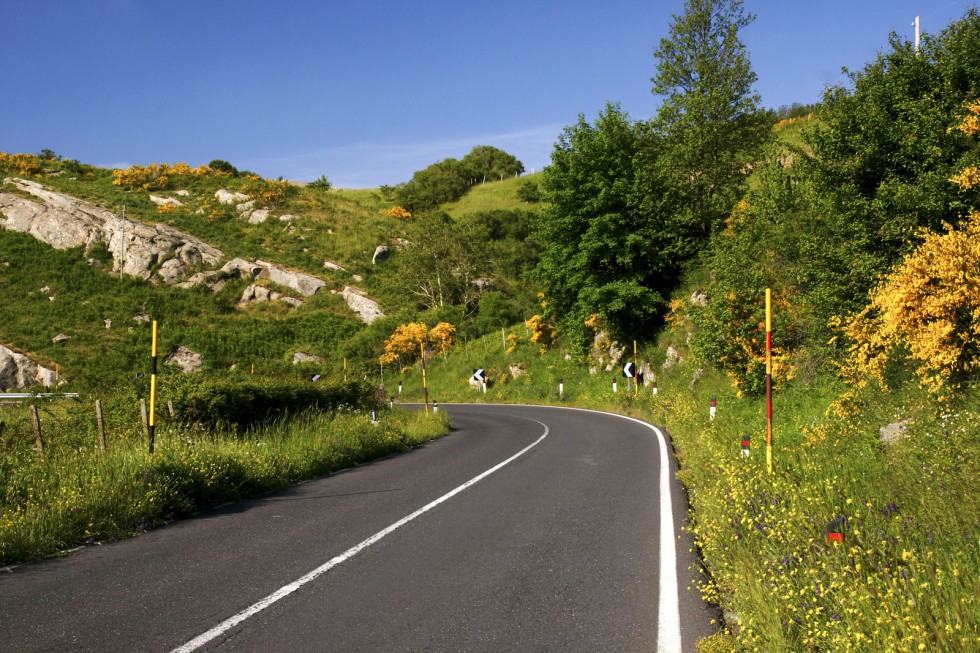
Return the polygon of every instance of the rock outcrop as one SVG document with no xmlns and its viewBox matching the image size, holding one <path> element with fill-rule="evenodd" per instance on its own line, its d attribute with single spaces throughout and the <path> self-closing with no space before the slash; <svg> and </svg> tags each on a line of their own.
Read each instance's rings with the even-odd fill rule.
<svg viewBox="0 0 980 653">
<path fill-rule="evenodd" d="M 164 362 L 165 364 L 179 367 L 183 373 L 190 373 L 198 371 L 203 368 L 203 357 L 198 353 L 184 346 L 179 346 L 176 351 L 167 358 Z"/>
<path fill-rule="evenodd" d="M 288 296 L 266 287 L 256 284 L 252 284 L 246 288 L 238 304 L 240 306 L 244 306 L 250 304 L 268 302 L 277 300 L 295 306 L 301 306 L 304 302 L 296 298 Z"/>
<path fill-rule="evenodd" d="M 384 245 L 378 245 L 372 257 L 372 264 L 376 265 L 385 261 L 389 258 L 391 250 L 388 246 Z"/>
<path fill-rule="evenodd" d="M 290 270 L 269 262 L 259 260 L 255 262 L 263 268 L 258 277 L 292 289 L 307 297 L 315 295 L 326 285 L 324 281 L 311 275 Z"/>
<path fill-rule="evenodd" d="M 83 246 L 87 249 L 102 244 L 113 257 L 113 270 L 148 280 L 155 274 L 165 283 L 172 284 L 185 279 L 191 268 L 203 265 L 212 267 L 220 263 L 225 256 L 219 249 L 164 224 L 152 225 L 124 218 L 113 212 L 62 193 L 49 190 L 37 182 L 15 178 L 8 178 L 3 181 L 41 201 L 35 201 L 10 193 L 0 193 L 0 227 L 29 234 L 57 249 L 66 249 Z"/>
<path fill-rule="evenodd" d="M 48 387 L 54 387 L 58 381 L 58 376 L 56 372 L 39 365 L 24 355 L 0 345 L 0 389 L 10 390 L 19 389 L 25 389 L 39 384 Z"/>
<path fill-rule="evenodd" d="M 293 354 L 292 364 L 297 365 L 303 363 L 307 363 L 322 364 L 323 360 L 322 358 L 316 355 L 303 352 L 297 352 Z"/>
<path fill-rule="evenodd" d="M 342 291 L 342 295 L 348 305 L 358 316 L 365 324 L 370 324 L 377 319 L 385 317 L 377 302 L 368 298 L 363 292 L 346 285 Z"/>
</svg>

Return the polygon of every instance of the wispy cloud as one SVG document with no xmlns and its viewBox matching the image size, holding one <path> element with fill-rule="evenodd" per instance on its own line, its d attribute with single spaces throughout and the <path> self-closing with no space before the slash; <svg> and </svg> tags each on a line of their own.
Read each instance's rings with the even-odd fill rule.
<svg viewBox="0 0 980 653">
<path fill-rule="evenodd" d="M 445 158 L 461 158 L 476 145 L 488 145 L 500 148 L 521 160 L 528 172 L 539 170 L 549 163 L 552 147 L 564 125 L 544 125 L 524 130 L 494 134 L 486 134 L 431 141 L 394 143 L 364 142 L 244 161 L 240 166 L 270 177 L 282 177 L 293 180 L 310 181 L 324 175 L 336 186 L 354 188 L 376 187 L 385 184 L 393 185 L 410 179 L 414 172 Z"/>
</svg>

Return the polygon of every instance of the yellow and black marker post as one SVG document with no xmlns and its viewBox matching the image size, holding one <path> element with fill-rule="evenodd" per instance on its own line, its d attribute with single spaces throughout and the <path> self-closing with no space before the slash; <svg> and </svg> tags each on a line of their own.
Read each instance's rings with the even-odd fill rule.
<svg viewBox="0 0 980 653">
<path fill-rule="evenodd" d="M 150 406 L 148 420 L 149 454 L 153 454 L 154 450 L 155 422 L 156 377 L 157 373 L 157 362 L 158 324 L 155 319 L 152 323 L 151 367 L 150 386 Z"/>
<path fill-rule="evenodd" d="M 420 343 L 421 359 L 422 373 L 423 387 L 424 405 L 425 415 L 428 416 L 429 410 L 426 369 L 425 364 L 425 356 L 424 343 Z"/>
</svg>

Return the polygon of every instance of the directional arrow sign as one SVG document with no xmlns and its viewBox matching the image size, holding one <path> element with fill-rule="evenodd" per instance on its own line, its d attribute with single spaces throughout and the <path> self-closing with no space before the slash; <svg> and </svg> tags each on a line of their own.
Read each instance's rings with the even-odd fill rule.
<svg viewBox="0 0 980 653">
<path fill-rule="evenodd" d="M 478 369 L 474 371 L 472 378 L 475 381 L 482 382 L 486 380 L 486 374 L 484 369 Z"/>
<path fill-rule="evenodd" d="M 628 362 L 623 368 L 623 375 L 628 378 L 634 378 L 636 375 L 636 365 L 632 362 Z"/>
</svg>

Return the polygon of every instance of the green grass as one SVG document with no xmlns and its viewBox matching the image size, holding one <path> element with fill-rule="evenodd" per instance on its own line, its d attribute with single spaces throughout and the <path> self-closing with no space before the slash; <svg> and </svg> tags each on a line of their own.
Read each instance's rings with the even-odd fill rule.
<svg viewBox="0 0 980 653">
<path fill-rule="evenodd" d="M 94 434 L 94 413 L 86 420 L 65 407 L 52 407 L 43 418 L 48 433 L 44 458 L 39 460 L 24 416 L 7 408 L 4 454 L 0 455 L 0 564 L 40 559 L 81 544 L 130 536 L 166 522 L 223 504 L 320 476 L 399 451 L 448 433 L 448 422 L 441 416 L 426 417 L 415 412 L 380 410 L 377 424 L 364 412 L 306 413 L 254 429 L 243 435 L 205 431 L 164 421 L 158 425 L 155 452 L 148 454 L 145 434 L 132 412 L 114 409 L 106 413 L 111 432 L 106 452 L 99 451 Z M 79 430 L 81 422 L 92 422 Z"/>
<path fill-rule="evenodd" d="M 475 185 L 458 201 L 440 207 L 456 220 L 467 213 L 495 210 L 536 210 L 542 207 L 542 203 L 526 203 L 518 199 L 517 192 L 521 185 L 530 180 L 541 184 L 542 172 L 524 175 L 517 178 L 510 178 L 500 181 L 489 181 Z"/>
</svg>

